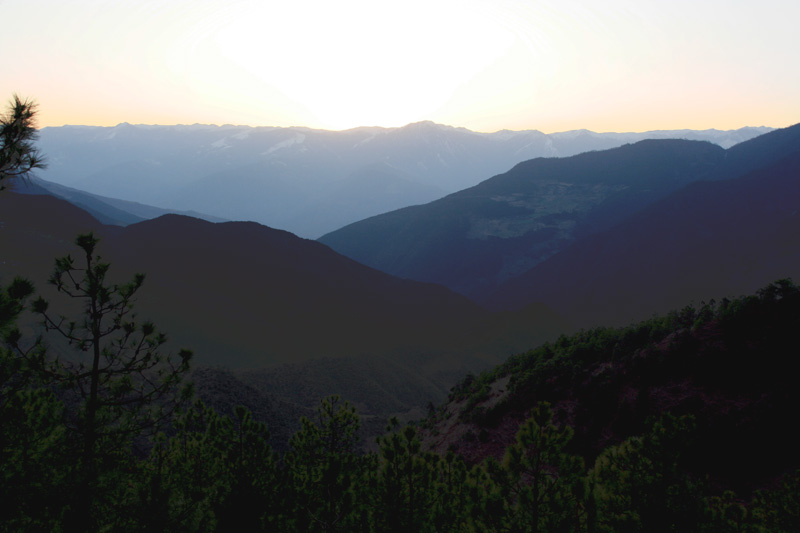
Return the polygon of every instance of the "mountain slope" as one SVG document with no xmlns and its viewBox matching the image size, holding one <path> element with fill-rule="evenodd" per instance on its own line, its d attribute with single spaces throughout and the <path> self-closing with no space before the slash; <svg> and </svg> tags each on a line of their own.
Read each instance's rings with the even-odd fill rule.
<svg viewBox="0 0 800 533">
<path fill-rule="evenodd" d="M 734 488 L 746 497 L 753 489 L 771 486 L 782 474 L 792 473 L 800 464 L 795 450 L 800 443 L 791 421 L 800 403 L 794 376 L 792 350 L 800 320 L 800 289 L 788 280 L 779 280 L 748 296 L 699 307 L 690 306 L 622 328 L 599 328 L 581 332 L 509 359 L 505 364 L 465 380 L 451 391 L 450 400 L 427 425 L 426 442 L 435 451 L 455 450 L 473 461 L 500 454 L 513 440 L 518 427 L 542 401 L 552 405 L 557 423 L 571 425 L 576 432 L 569 451 L 583 455 L 589 467 L 603 450 L 647 431 L 648 421 L 665 415 L 693 417 L 683 436 L 668 441 L 671 453 L 684 457 L 680 464 L 698 483 L 712 483 L 715 492 Z"/>
<path fill-rule="evenodd" d="M 658 140 L 639 143 L 601 152 L 590 152 L 564 159 L 537 159 L 521 163 L 508 172 L 429 204 L 399 210 L 353 224 L 318 239 L 339 252 L 367 265 L 398 276 L 443 284 L 460 293 L 476 297 L 502 281 L 520 274 L 562 249 L 580 235 L 591 233 L 612 225 L 623 217 L 691 181 L 708 177 L 724 159 L 725 151 L 716 145 L 694 141 Z"/>
<path fill-rule="evenodd" d="M 150 273 L 151 295 L 179 306 L 160 318 L 168 323 L 178 320 L 202 339 L 216 328 L 222 328 L 231 343 L 250 346 L 248 352 L 262 360 L 283 361 L 296 360 L 304 354 L 335 355 L 383 350 L 402 343 L 414 344 L 426 338 L 429 330 L 435 335 L 463 321 L 468 324 L 486 314 L 475 305 L 443 288 L 401 280 L 364 267 L 315 242 L 302 240 L 291 234 L 252 223 L 231 223 L 213 224 L 191 218 L 169 215 L 130 226 L 113 242 L 115 254 L 123 263 L 138 263 L 138 268 Z M 211 319 L 212 309 L 236 309 L 236 314 L 218 313 Z M 209 284 L 214 290 L 204 290 Z"/>
<path fill-rule="evenodd" d="M 399 210 L 353 224 L 318 239 L 336 250 L 365 264 L 402 277 L 439 283 L 481 301 L 499 285 L 530 270 L 576 241 L 611 228 L 639 210 L 695 181 L 733 179 L 790 155 L 800 143 L 800 126 L 774 131 L 726 150 L 714 145 L 694 141 L 652 140 L 600 152 L 590 152 L 563 159 L 537 159 L 521 163 L 508 172 L 432 203 Z M 533 300 L 516 299 L 519 305 Z"/>
<path fill-rule="evenodd" d="M 683 302 L 751 292 L 772 279 L 800 276 L 800 222 L 797 209 L 800 198 L 800 145 L 798 141 L 794 154 L 738 179 L 692 184 L 637 214 L 613 229 L 578 242 L 525 274 L 504 284 L 487 302 L 495 308 L 514 308 L 535 301 L 544 302 L 565 313 L 576 325 L 587 327 L 600 324 L 618 325 L 678 306 Z"/>
<path fill-rule="evenodd" d="M 194 348 L 198 364 L 245 369 L 277 369 L 281 364 L 310 365 L 323 358 L 339 361 L 330 366 L 330 379 L 340 387 L 325 392 L 347 395 L 360 358 L 370 358 L 373 384 L 351 399 L 372 407 L 406 405 L 412 396 L 396 392 L 398 379 L 409 390 L 428 391 L 413 398 L 421 404 L 442 398 L 453 382 L 466 372 L 480 369 L 565 330 L 565 323 L 544 307 L 508 320 L 506 314 L 493 315 L 465 298 L 439 286 L 399 279 L 366 267 L 338 254 L 324 245 L 253 223 L 213 223 L 173 214 L 124 227 L 106 226 L 67 202 L 46 196 L 8 194 L 0 195 L 0 275 L 5 281 L 18 274 L 26 275 L 53 302 L 61 301 L 45 282 L 51 273 L 53 258 L 75 252 L 72 242 L 78 232 L 94 231 L 102 239 L 97 252 L 112 265 L 111 278 L 122 282 L 138 271 L 148 276 L 135 304 L 140 317 L 150 319 L 169 334 L 172 345 Z M 307 398 L 312 406 L 320 398 Z"/>
</svg>

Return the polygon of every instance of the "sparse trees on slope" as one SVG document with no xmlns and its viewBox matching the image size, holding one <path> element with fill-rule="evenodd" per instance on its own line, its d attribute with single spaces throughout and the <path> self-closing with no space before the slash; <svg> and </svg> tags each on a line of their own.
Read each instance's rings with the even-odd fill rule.
<svg viewBox="0 0 800 533">
<path fill-rule="evenodd" d="M 34 168 L 44 168 L 44 160 L 38 150 L 33 146 L 33 142 L 36 138 L 35 117 L 37 110 L 37 106 L 33 101 L 21 98 L 14 94 L 5 115 L 0 115 L 0 190 L 6 188 L 7 181 L 14 178 L 25 178 Z"/>
</svg>

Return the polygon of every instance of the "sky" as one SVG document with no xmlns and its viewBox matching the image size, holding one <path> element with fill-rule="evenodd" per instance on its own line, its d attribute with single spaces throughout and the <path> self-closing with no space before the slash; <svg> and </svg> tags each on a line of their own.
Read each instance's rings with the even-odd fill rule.
<svg viewBox="0 0 800 533">
<path fill-rule="evenodd" d="M 596 132 L 668 129 L 732 129 L 747 126 L 785 127 L 800 122 L 800 60 L 796 25 L 800 17 L 800 3 L 795 0 L 419 0 L 156 0 L 0 0 L 0 102 L 15 94 L 38 101 L 40 127 L 73 124 L 110 126 L 125 122 L 137 124 L 237 124 L 257 126 L 300 126 L 338 130 L 361 126 L 395 127 L 424 120 L 482 131 L 537 129 L 547 133 L 585 128 Z"/>
</svg>

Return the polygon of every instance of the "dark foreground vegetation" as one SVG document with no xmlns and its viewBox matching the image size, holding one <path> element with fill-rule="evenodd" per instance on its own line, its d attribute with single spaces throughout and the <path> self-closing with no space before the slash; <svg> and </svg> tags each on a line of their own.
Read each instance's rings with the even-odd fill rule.
<svg viewBox="0 0 800 533">
<path fill-rule="evenodd" d="M 481 431 L 461 438 L 461 442 L 502 442 L 499 428 L 504 417 L 517 417 L 516 435 L 500 454 L 460 454 L 458 444 L 437 453 L 422 444 L 441 426 L 447 408 L 433 409 L 421 426 L 392 424 L 372 452 L 364 452 L 359 439 L 360 420 L 351 404 L 334 396 L 322 401 L 315 416 L 305 419 L 282 456 L 271 450 L 268 429 L 242 407 L 226 418 L 196 400 L 184 382 L 192 354 L 164 352 L 165 339 L 152 324 L 137 322 L 131 302 L 143 279 L 115 286 L 104 279 L 110 268 L 94 254 L 95 238 L 86 234 L 77 239 L 81 259 L 58 258 L 50 283 L 69 301 L 79 301 L 67 319 L 18 278 L 0 292 L 0 323 L 4 339 L 0 383 L 0 452 L 3 530 L 209 531 L 214 530 L 341 531 L 795 531 L 800 528 L 800 480 L 789 426 L 798 403 L 791 384 L 789 343 L 800 324 L 800 289 L 787 280 L 774 283 L 753 296 L 692 307 L 627 328 L 594 330 L 559 339 L 453 388 L 450 401 L 461 404 L 459 417 Z M 728 423 L 690 393 L 671 399 L 664 392 L 673 378 L 704 392 L 709 403 L 730 401 Z M 39 316 L 44 327 L 38 336 L 14 325 L 26 308 Z M 500 376 L 509 376 L 508 394 L 489 409 L 482 404 Z"/>
</svg>

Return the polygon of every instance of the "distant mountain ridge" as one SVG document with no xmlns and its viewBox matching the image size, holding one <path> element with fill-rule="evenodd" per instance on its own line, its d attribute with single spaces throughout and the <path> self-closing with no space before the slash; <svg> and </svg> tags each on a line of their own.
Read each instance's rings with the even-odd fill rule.
<svg viewBox="0 0 800 533">
<path fill-rule="evenodd" d="M 251 220 L 313 239 L 355 221 L 403 207 L 426 203 L 506 171 L 519 162 L 541 156 L 556 157 L 609 148 L 647 138 L 680 138 L 706 140 L 727 147 L 770 130 L 763 127 L 727 131 L 709 130 L 683 130 L 636 133 L 595 133 L 585 130 L 547 134 L 535 130 L 482 133 L 422 121 L 399 128 L 366 127 L 337 132 L 295 127 L 287 128 L 194 125 L 188 126 L 152 126 L 123 124 L 113 127 L 70 126 L 42 128 L 38 146 L 48 156 L 49 168 L 39 174 L 43 179 L 98 195 L 147 204 L 170 210 L 193 211 L 228 220 Z"/>
<path fill-rule="evenodd" d="M 566 158 L 540 158 L 520 163 L 511 170 L 472 187 L 425 205 L 411 207 L 367 219 L 323 236 L 319 241 L 360 262 L 401 277 L 439 283 L 484 302 L 498 285 L 519 276 L 552 257 L 553 262 L 572 243 L 611 228 L 653 203 L 696 181 L 730 180 L 782 159 L 797 149 L 799 126 L 782 130 L 777 130 L 725 150 L 708 142 L 677 140 L 648 140 L 604 151 L 589 152 Z M 586 256 L 576 269 L 589 268 L 595 258 Z M 570 284 L 569 276 L 560 276 L 559 283 Z M 514 298 L 519 305 L 536 299 Z M 503 309 L 497 298 L 488 301 Z"/>
<path fill-rule="evenodd" d="M 17 182 L 12 185 L 14 191 L 23 194 L 31 194 L 36 195 L 43 194 L 50 195 L 63 199 L 88 212 L 103 224 L 124 226 L 168 214 L 179 214 L 198 218 L 212 222 L 221 222 L 225 220 L 191 211 L 183 211 L 164 209 L 129 201 L 95 195 L 90 193 L 44 180 L 36 176 L 30 176 L 25 181 Z"/>
</svg>

